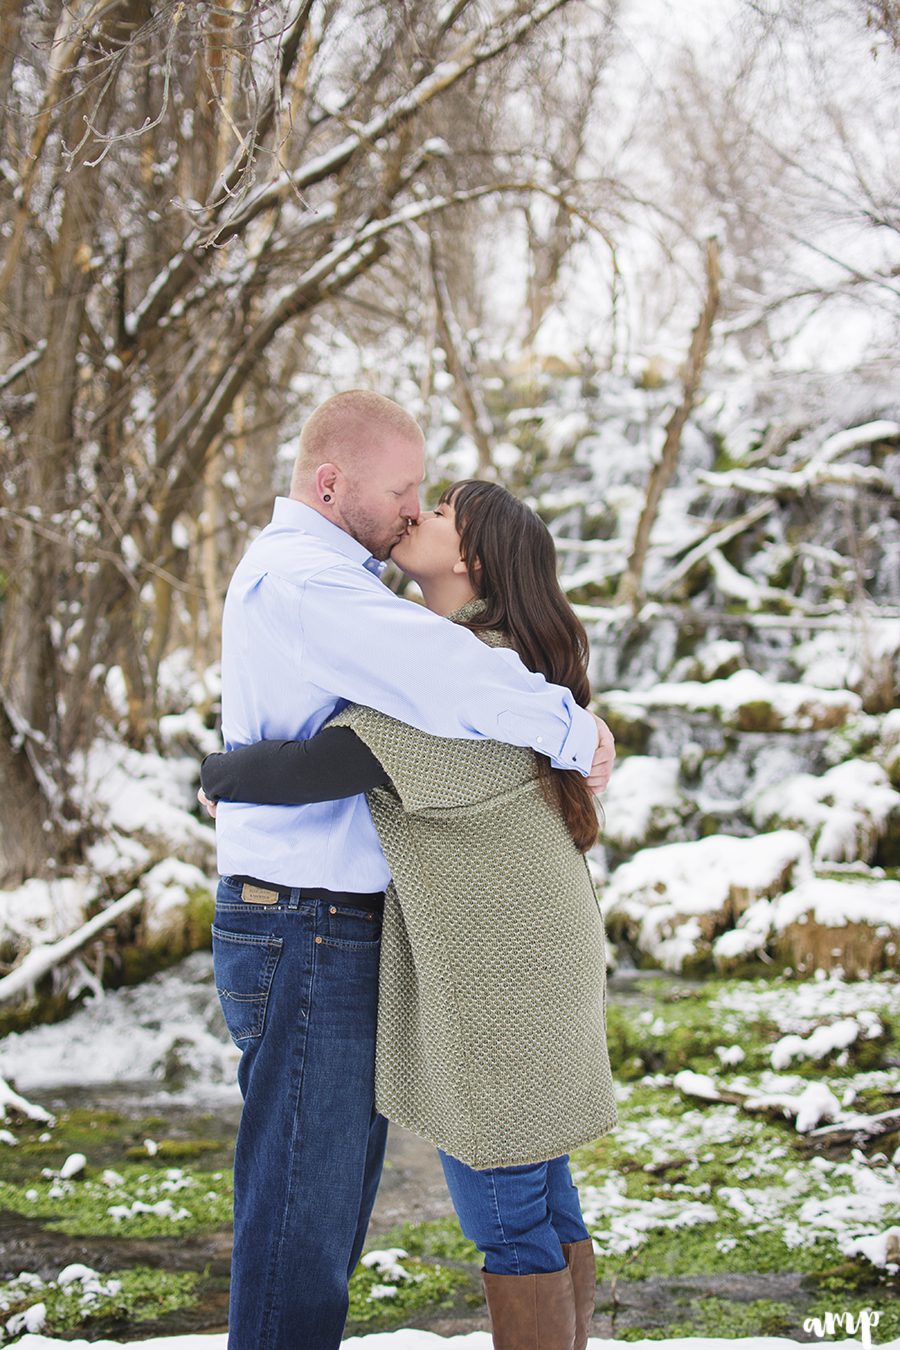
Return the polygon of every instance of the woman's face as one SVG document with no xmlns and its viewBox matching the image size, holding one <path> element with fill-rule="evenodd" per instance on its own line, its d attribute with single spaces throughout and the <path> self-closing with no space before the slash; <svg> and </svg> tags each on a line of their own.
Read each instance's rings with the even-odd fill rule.
<svg viewBox="0 0 900 1350">
<path fill-rule="evenodd" d="M 460 540 L 455 521 L 455 514 L 451 503 L 443 502 L 432 511 L 421 512 L 417 522 L 413 522 L 391 552 L 391 558 L 400 569 L 415 580 L 428 580 L 451 574 L 456 564 L 461 564 Z"/>
</svg>

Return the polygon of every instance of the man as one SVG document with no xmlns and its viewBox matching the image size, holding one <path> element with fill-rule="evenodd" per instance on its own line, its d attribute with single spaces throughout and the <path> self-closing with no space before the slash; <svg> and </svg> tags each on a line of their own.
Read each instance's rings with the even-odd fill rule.
<svg viewBox="0 0 900 1350">
<path fill-rule="evenodd" d="M 361 1251 L 385 1153 L 386 1121 L 374 1111 L 374 1058 L 380 913 L 390 875 L 363 795 L 297 807 L 221 803 L 217 809 L 220 881 L 213 938 L 216 981 L 229 1030 L 242 1051 L 239 1078 L 245 1101 L 235 1155 L 235 1227 L 230 1316 L 229 1350 L 337 1350 L 346 1318 L 348 1280 Z M 395 596 L 379 581 L 384 562 L 419 513 L 418 490 L 424 478 L 424 437 L 414 420 L 393 401 L 358 389 L 337 395 L 317 408 L 303 427 L 289 497 L 276 499 L 272 523 L 253 541 L 230 582 L 223 616 L 223 735 L 229 748 L 266 739 L 301 739 L 314 735 L 344 701 L 358 701 L 441 737 L 486 737 L 535 748 L 558 766 L 583 772 L 595 792 L 606 786 L 615 754 L 607 726 L 576 705 L 570 692 L 527 670 L 511 651 L 488 648 L 471 634 Z"/>
</svg>

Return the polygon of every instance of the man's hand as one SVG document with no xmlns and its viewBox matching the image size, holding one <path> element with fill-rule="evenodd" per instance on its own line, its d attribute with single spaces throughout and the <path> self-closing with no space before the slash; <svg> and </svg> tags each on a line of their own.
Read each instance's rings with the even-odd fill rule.
<svg viewBox="0 0 900 1350">
<path fill-rule="evenodd" d="M 607 724 L 600 718 L 594 715 L 597 724 L 598 740 L 590 772 L 586 779 L 588 787 L 595 795 L 605 790 L 609 782 L 616 756 L 614 738 Z"/>
<path fill-rule="evenodd" d="M 206 809 L 209 816 L 215 818 L 217 806 L 216 802 L 210 800 L 206 795 L 201 787 L 197 793 L 197 799 Z"/>
</svg>

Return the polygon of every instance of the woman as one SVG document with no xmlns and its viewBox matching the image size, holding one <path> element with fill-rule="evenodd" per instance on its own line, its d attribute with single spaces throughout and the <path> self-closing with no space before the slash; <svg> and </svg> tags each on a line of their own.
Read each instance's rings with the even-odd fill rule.
<svg viewBox="0 0 900 1350">
<path fill-rule="evenodd" d="M 543 756 L 502 742 L 435 738 L 359 704 L 349 706 L 308 742 L 267 742 L 205 759 L 202 786 L 208 798 L 293 804 L 366 793 L 394 880 L 386 895 L 382 934 L 375 1100 L 380 1113 L 436 1143 L 462 1230 L 485 1254 L 483 1275 L 495 1345 L 501 1350 L 583 1350 L 594 1305 L 595 1262 L 568 1165 L 568 1151 L 611 1130 L 618 1119 L 606 1047 L 605 932 L 584 855 L 598 836 L 594 800 L 579 774 L 554 769 Z M 530 669 L 568 687 L 583 706 L 589 702 L 586 635 L 558 585 L 553 539 L 537 515 L 499 485 L 472 481 L 453 485 L 395 548 L 391 557 L 419 586 L 428 606 L 492 645 L 513 647 Z"/>
</svg>

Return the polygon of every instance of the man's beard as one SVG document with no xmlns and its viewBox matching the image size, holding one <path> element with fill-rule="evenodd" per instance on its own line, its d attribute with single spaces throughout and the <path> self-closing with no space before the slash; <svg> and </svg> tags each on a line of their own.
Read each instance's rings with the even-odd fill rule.
<svg viewBox="0 0 900 1350">
<path fill-rule="evenodd" d="M 388 532 L 383 525 L 377 524 L 367 512 L 358 506 L 355 498 L 351 498 L 343 507 L 342 514 L 349 533 L 378 561 L 387 561 L 396 543 L 403 524 L 401 518 Z"/>
</svg>

